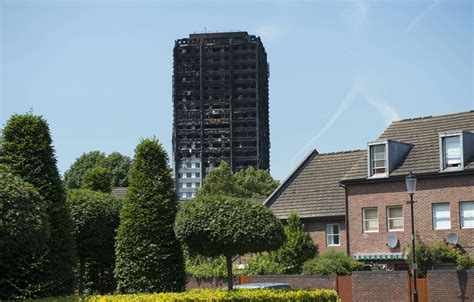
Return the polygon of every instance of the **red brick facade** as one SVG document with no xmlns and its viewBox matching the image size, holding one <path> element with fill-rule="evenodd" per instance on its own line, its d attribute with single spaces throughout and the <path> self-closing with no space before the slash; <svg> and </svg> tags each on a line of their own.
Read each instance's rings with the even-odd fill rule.
<svg viewBox="0 0 474 302">
<path fill-rule="evenodd" d="M 319 252 L 325 252 L 329 249 L 334 249 L 342 252 L 346 252 L 346 231 L 344 219 L 338 220 L 303 220 L 304 226 L 305 231 L 309 233 L 313 241 L 317 244 L 319 248 Z M 327 238 L 326 229 L 327 224 L 339 224 L 340 228 L 340 246 L 328 246 L 327 242 Z"/>
<path fill-rule="evenodd" d="M 407 202 L 409 198 L 405 188 L 405 182 L 403 179 L 398 181 L 376 182 L 369 182 L 361 184 L 347 184 L 349 221 L 350 251 L 352 255 L 356 253 L 377 253 L 404 252 L 411 243 L 411 221 L 410 206 Z M 460 223 L 460 202 L 467 201 L 474 201 L 474 174 L 461 176 L 449 176 L 433 178 L 423 178 L 419 177 L 416 191 L 414 198 L 416 202 L 414 207 L 415 223 L 415 230 L 422 240 L 428 243 L 444 240 L 449 233 L 454 232 L 459 233 L 459 244 L 474 256 L 474 229 L 462 229 Z M 432 206 L 437 203 L 449 203 L 450 210 L 451 229 L 437 230 L 433 229 Z M 387 210 L 388 206 L 403 206 L 403 215 L 404 227 L 403 231 L 387 231 Z M 378 232 L 368 233 L 363 231 L 362 209 L 368 207 L 378 207 L 378 222 L 379 228 Z M 397 235 L 400 243 L 396 248 L 391 249 L 386 245 L 387 237 L 391 234 Z"/>
</svg>

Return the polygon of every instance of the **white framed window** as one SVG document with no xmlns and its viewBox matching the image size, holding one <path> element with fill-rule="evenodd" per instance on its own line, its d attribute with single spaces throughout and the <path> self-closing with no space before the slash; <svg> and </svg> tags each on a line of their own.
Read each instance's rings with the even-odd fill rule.
<svg viewBox="0 0 474 302">
<path fill-rule="evenodd" d="M 379 175 L 386 175 L 388 168 L 387 170 L 386 149 L 386 144 L 379 144 L 377 145 L 371 145 L 369 149 L 370 155 L 370 176 Z"/>
<path fill-rule="evenodd" d="M 454 169 L 462 167 L 462 156 L 461 139 L 461 135 L 456 135 L 452 136 L 447 136 L 441 137 L 442 149 L 441 147 L 442 153 L 442 170 L 449 169 Z"/>
<path fill-rule="evenodd" d="M 193 187 L 192 186 L 192 183 L 188 182 L 190 183 L 186 183 L 186 187 L 189 188 Z"/>
<path fill-rule="evenodd" d="M 181 193 L 181 198 L 183 199 L 187 197 L 186 192 L 182 192 L 184 193 Z"/>
<path fill-rule="evenodd" d="M 387 223 L 388 231 L 403 231 L 404 229 L 403 208 L 402 206 L 394 206 L 392 207 L 388 207 L 387 210 Z"/>
<path fill-rule="evenodd" d="M 461 202 L 460 204 L 461 224 L 461 228 L 474 228 L 474 201 L 469 201 L 471 202 Z"/>
<path fill-rule="evenodd" d="M 192 173 L 186 173 L 186 178 L 192 178 Z M 183 175 L 184 175 L 184 174 L 183 173 Z"/>
<path fill-rule="evenodd" d="M 450 207 L 449 203 L 442 203 L 438 204 L 434 204 L 432 205 L 433 227 L 435 229 L 450 229 L 451 227 L 450 212 Z"/>
<path fill-rule="evenodd" d="M 338 224 L 328 224 L 327 223 L 326 228 L 327 246 L 339 246 L 340 244 L 340 225 Z"/>
<path fill-rule="evenodd" d="M 364 232 L 378 232 L 379 230 L 378 215 L 378 211 L 376 207 L 372 208 L 364 208 L 362 209 L 363 221 L 363 228 Z"/>
</svg>

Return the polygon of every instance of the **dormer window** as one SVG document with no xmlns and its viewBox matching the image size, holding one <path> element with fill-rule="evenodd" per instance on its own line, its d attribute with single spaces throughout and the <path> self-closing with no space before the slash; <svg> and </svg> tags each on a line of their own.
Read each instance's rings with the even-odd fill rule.
<svg viewBox="0 0 474 302">
<path fill-rule="evenodd" d="M 371 145 L 370 148 L 370 176 L 383 176 L 387 174 L 387 166 L 386 153 L 387 155 L 386 148 L 386 144 L 378 144 L 376 145 Z"/>
<path fill-rule="evenodd" d="M 461 135 L 456 135 L 454 136 L 446 136 L 442 137 L 442 166 L 443 170 L 449 169 L 453 169 L 462 168 L 462 154 Z"/>
</svg>

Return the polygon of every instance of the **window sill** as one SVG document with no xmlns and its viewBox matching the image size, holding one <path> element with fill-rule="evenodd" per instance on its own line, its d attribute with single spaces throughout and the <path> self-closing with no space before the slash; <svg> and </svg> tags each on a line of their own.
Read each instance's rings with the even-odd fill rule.
<svg viewBox="0 0 474 302">
<path fill-rule="evenodd" d="M 397 229 L 395 230 L 388 230 L 388 232 L 404 232 L 404 229 Z"/>
<path fill-rule="evenodd" d="M 338 247 L 341 245 L 339 244 L 337 245 L 327 245 L 327 247 Z"/>
<path fill-rule="evenodd" d="M 464 169 L 464 167 L 460 166 L 462 167 L 449 167 L 439 171 L 441 172 L 439 173 L 443 173 L 456 172 L 463 171 Z"/>
<path fill-rule="evenodd" d="M 377 233 L 380 231 L 376 230 L 378 231 L 365 231 L 362 233 L 370 233 L 368 234 L 373 233 Z"/>
</svg>

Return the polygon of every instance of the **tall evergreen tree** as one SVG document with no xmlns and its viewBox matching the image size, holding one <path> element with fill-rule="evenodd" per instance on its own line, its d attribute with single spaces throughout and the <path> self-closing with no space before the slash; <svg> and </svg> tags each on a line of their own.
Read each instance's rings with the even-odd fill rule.
<svg viewBox="0 0 474 302">
<path fill-rule="evenodd" d="M 47 242 L 47 247 L 41 252 L 36 254 L 30 260 L 23 263 L 29 267 L 25 275 L 25 291 L 30 296 L 53 296 L 64 295 L 72 293 L 74 286 L 75 247 L 73 235 L 73 226 L 69 210 L 65 204 L 65 194 L 57 167 L 48 124 L 42 117 L 29 114 L 20 114 L 11 116 L 3 130 L 3 138 L 0 150 L 0 163 L 6 165 L 12 173 L 19 176 L 24 180 L 34 186 L 45 203 L 50 225 L 50 237 Z"/>
<path fill-rule="evenodd" d="M 168 158 L 161 144 L 155 139 L 144 139 L 136 148 L 130 175 L 130 184 L 128 188 L 127 198 L 121 213 L 120 225 L 117 233 L 115 274 L 118 290 L 123 293 L 178 291 L 184 290 L 185 285 L 185 277 L 184 262 L 181 247 L 175 236 L 173 228 L 177 210 L 177 202 L 171 172 L 167 164 Z"/>
</svg>

